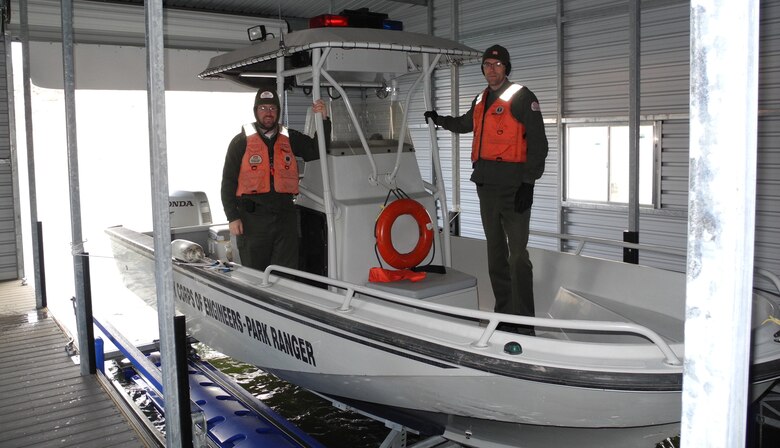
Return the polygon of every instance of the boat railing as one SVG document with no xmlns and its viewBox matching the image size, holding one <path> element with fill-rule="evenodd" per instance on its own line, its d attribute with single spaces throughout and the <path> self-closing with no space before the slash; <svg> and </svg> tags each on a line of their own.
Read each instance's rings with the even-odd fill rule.
<svg viewBox="0 0 780 448">
<path fill-rule="evenodd" d="M 668 344 L 659 334 L 646 327 L 634 323 L 601 321 L 571 320 L 512 315 L 469 309 L 412 299 L 372 288 L 276 265 L 270 265 L 265 269 L 260 287 L 272 287 L 271 276 L 272 272 L 283 273 L 311 280 L 344 291 L 344 298 L 338 310 L 342 312 L 351 311 L 351 303 L 357 293 L 400 304 L 441 314 L 452 315 L 464 319 L 486 321 L 487 325 L 479 338 L 470 344 L 477 348 L 486 348 L 499 323 L 504 322 L 519 325 L 612 333 L 629 333 L 645 337 L 653 343 L 662 353 L 667 364 L 675 366 L 682 365 L 681 361 Z"/>
<path fill-rule="evenodd" d="M 653 252 L 686 257 L 686 250 L 670 246 L 654 245 L 626 242 L 604 238 L 580 236 L 535 230 L 531 230 L 531 235 L 545 237 L 554 238 L 559 240 L 574 241 L 578 241 L 579 243 L 574 253 L 579 256 L 587 243 L 606 245 L 610 246 L 642 250 L 648 250 Z"/>
<path fill-rule="evenodd" d="M 603 238 L 579 236 L 542 231 L 535 230 L 531 230 L 531 235 L 569 241 L 578 241 L 579 243 L 574 253 L 576 255 L 581 255 L 581 253 L 587 243 L 634 249 L 684 257 L 687 255 L 685 249 L 668 246 L 641 244 Z M 771 283 L 772 283 L 780 296 L 780 277 L 765 269 L 755 267 L 754 272 Z"/>
</svg>

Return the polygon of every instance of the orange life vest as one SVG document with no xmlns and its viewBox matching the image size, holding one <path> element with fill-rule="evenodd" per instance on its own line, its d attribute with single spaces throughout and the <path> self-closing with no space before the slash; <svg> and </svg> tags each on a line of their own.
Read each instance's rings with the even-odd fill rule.
<svg viewBox="0 0 780 448">
<path fill-rule="evenodd" d="M 488 93 L 487 89 L 477 97 L 473 114 L 473 138 L 471 159 L 473 163 L 479 159 L 512 162 L 526 162 L 527 154 L 527 143 L 525 137 L 525 126 L 512 115 L 510 108 L 512 97 L 524 87 L 513 82 L 491 105 L 486 112 L 484 99 Z"/>
<path fill-rule="evenodd" d="M 265 142 L 258 134 L 253 124 L 248 124 L 243 127 L 247 142 L 245 152 L 241 163 L 236 193 L 239 197 L 245 194 L 254 194 L 270 192 L 271 175 L 274 179 L 274 188 L 276 192 L 298 194 L 298 180 L 299 182 L 297 163 L 290 144 L 289 133 L 286 127 L 280 126 L 274 149 L 273 167 L 270 163 L 268 147 Z"/>
</svg>

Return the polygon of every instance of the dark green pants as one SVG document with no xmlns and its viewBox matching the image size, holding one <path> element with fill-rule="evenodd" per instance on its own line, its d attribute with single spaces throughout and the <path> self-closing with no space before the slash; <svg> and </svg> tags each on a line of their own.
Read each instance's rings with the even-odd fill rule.
<svg viewBox="0 0 780 448">
<path fill-rule="evenodd" d="M 489 274 L 495 299 L 495 312 L 520 315 L 534 316 L 535 311 L 533 293 L 533 281 L 532 266 L 527 249 L 530 221 L 530 209 L 522 213 L 514 212 L 514 200 L 518 187 L 485 184 L 476 188 L 479 197 L 482 222 L 487 244 Z"/>
<path fill-rule="evenodd" d="M 289 210 L 271 211 L 259 205 L 253 212 L 240 211 L 244 233 L 236 238 L 242 265 L 261 270 L 272 264 L 298 269 L 299 236 L 297 214 L 295 209 L 291 207 Z"/>
</svg>

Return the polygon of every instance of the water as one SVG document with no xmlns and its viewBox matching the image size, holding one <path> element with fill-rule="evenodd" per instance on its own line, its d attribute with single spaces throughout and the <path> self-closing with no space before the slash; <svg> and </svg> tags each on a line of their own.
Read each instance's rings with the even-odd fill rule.
<svg viewBox="0 0 780 448">
<path fill-rule="evenodd" d="M 232 377 L 235 381 L 278 413 L 328 447 L 375 448 L 379 446 L 390 431 L 381 423 L 353 412 L 341 410 L 331 406 L 330 402 L 294 385 L 281 380 L 255 367 L 240 362 L 200 345 L 198 351 L 202 358 L 217 367 L 224 373 Z"/>
<path fill-rule="evenodd" d="M 375 448 L 381 445 L 389 430 L 381 423 L 353 412 L 341 410 L 331 406 L 330 402 L 294 385 L 281 380 L 253 366 L 237 361 L 211 349 L 203 344 L 196 344 L 195 349 L 202 359 L 209 362 L 282 416 L 329 448 Z M 116 362 L 107 366 L 108 375 L 117 381 L 133 401 L 158 430 L 165 432 L 165 420 L 145 392 L 134 383 L 126 379 L 122 370 Z M 122 360 L 122 367 L 129 367 L 129 362 Z M 420 438 L 410 434 L 409 442 Z"/>
</svg>

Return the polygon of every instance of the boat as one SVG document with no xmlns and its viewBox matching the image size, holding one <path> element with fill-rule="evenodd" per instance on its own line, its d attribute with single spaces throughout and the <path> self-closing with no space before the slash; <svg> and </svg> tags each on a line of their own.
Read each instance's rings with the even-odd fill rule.
<svg viewBox="0 0 780 448">
<path fill-rule="evenodd" d="M 433 127 L 432 156 L 437 182 L 424 182 L 406 126 L 411 95 L 428 89 L 433 68 L 479 58 L 479 51 L 446 39 L 403 31 L 320 28 L 293 32 L 215 57 L 200 77 L 224 77 L 251 85 L 269 72 L 275 75 L 280 91 L 286 82 L 309 87 L 316 99 L 324 87 L 332 95 L 334 138 L 329 149 L 320 141 L 320 160 L 305 162 L 296 206 L 300 214 L 302 257 L 301 269 L 270 266 L 263 272 L 240 265 L 224 226 L 211 223 L 208 199 L 199 193 L 174 193 L 171 226 L 176 311 L 185 315 L 190 336 L 212 348 L 316 393 L 401 423 L 423 434 L 438 435 L 466 446 L 494 447 L 575 446 L 611 447 L 651 446 L 680 433 L 686 284 L 685 273 L 529 246 L 533 264 L 536 317 L 499 314 L 479 308 L 477 274 L 463 267 L 475 249 L 473 240 L 450 236 L 448 216 L 440 216 L 446 196 Z M 780 377 L 780 348 L 773 319 L 780 305 L 780 279 L 763 271 L 778 293 L 754 289 L 750 386 L 752 401 L 773 387 Z M 116 226 L 106 230 L 126 286 L 152 305 L 156 305 L 153 234 Z M 418 250 L 423 235 L 431 236 L 431 250 L 423 250 L 425 279 L 417 281 L 374 282 L 369 280 L 370 268 L 394 269 L 377 251 L 380 244 L 405 256 Z M 351 86 L 378 91 L 373 121 L 361 122 L 345 89 Z M 411 201 L 425 213 L 400 211 L 386 219 L 390 232 L 378 243 L 377 222 L 394 202 Z M 498 330 L 500 323 L 534 326 L 534 336 Z M 408 87 L 403 105 L 399 86 Z M 314 127 L 322 130 L 320 118 L 314 117 Z"/>
</svg>

